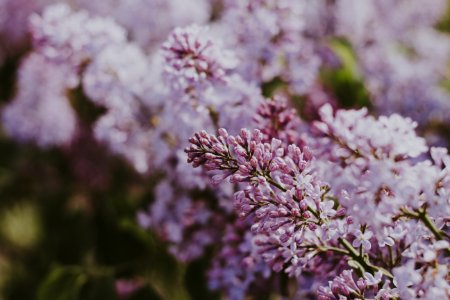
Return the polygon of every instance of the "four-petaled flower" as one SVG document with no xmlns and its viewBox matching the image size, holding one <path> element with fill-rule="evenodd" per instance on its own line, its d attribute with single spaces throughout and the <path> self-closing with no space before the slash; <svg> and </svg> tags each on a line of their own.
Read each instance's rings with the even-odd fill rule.
<svg viewBox="0 0 450 300">
<path fill-rule="evenodd" d="M 353 246 L 356 247 L 360 247 L 361 245 L 364 250 L 369 250 L 371 249 L 371 245 L 370 240 L 373 235 L 374 234 L 370 231 L 368 231 L 362 232 L 361 230 L 357 230 L 354 234 L 356 238 L 355 239 L 353 242 Z"/>
</svg>

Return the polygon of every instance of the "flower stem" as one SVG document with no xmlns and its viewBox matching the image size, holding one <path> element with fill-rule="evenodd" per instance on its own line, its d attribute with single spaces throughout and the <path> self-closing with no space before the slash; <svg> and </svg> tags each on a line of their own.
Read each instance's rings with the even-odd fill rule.
<svg viewBox="0 0 450 300">
<path fill-rule="evenodd" d="M 347 250 L 350 257 L 356 261 L 365 269 L 372 273 L 374 273 L 378 271 L 380 271 L 386 276 L 391 279 L 393 279 L 393 275 L 387 270 L 383 268 L 372 265 L 371 263 L 365 260 L 363 256 L 359 254 L 357 250 L 346 240 L 342 238 L 338 238 L 339 243 Z"/>
<path fill-rule="evenodd" d="M 429 217 L 425 210 L 420 210 L 418 213 L 419 218 L 426 227 L 433 233 L 437 240 L 443 240 L 443 237 L 439 229 L 437 229 L 435 225 Z"/>
</svg>

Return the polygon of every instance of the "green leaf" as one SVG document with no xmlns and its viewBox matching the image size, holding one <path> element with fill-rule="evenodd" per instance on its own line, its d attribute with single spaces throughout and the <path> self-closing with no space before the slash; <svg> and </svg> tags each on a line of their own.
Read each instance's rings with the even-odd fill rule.
<svg viewBox="0 0 450 300">
<path fill-rule="evenodd" d="M 81 300 L 95 300 L 99 299 L 116 300 L 118 299 L 115 288 L 114 279 L 112 276 L 104 275 L 96 276 L 91 276 L 88 281 L 84 286 L 79 298 Z"/>
<path fill-rule="evenodd" d="M 358 262 L 355 260 L 351 259 L 347 262 L 350 267 L 355 270 L 362 276 L 364 274 L 365 270 L 363 266 Z"/>
<path fill-rule="evenodd" d="M 73 267 L 55 267 L 48 275 L 38 289 L 37 300 L 74 300 L 79 299 L 79 295 L 82 288 L 87 281 L 88 277 L 81 268 Z"/>
<path fill-rule="evenodd" d="M 340 60 L 341 65 L 337 68 L 325 68 L 321 70 L 321 79 L 325 87 L 332 92 L 341 105 L 345 107 L 361 107 L 370 105 L 370 100 L 368 92 L 365 87 L 363 80 L 363 76 L 359 68 L 357 57 L 350 44 L 346 40 L 340 39 L 334 39 L 329 42 L 329 46 Z"/>
</svg>

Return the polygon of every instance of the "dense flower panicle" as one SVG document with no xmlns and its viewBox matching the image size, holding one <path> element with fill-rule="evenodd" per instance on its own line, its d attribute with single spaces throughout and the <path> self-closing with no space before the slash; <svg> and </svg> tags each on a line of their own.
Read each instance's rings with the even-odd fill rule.
<svg viewBox="0 0 450 300">
<path fill-rule="evenodd" d="M 47 7 L 44 11 L 42 16 L 34 15 L 30 18 L 30 27 L 34 45 L 37 50 L 50 60 L 57 62 L 66 63 L 70 62 L 73 66 L 77 68 L 97 54 L 107 46 L 115 43 L 120 44 L 126 42 L 126 32 L 111 19 L 90 16 L 87 11 L 82 11 L 74 13 L 68 5 L 64 4 L 58 4 Z"/>
<path fill-rule="evenodd" d="M 264 102 L 258 107 L 257 113 L 254 117 L 254 120 L 257 127 L 263 135 L 263 142 L 270 142 L 274 138 L 278 139 L 287 144 L 297 144 L 299 141 L 299 130 L 301 125 L 301 121 L 295 109 L 288 106 L 287 99 L 281 96 L 275 96 L 273 100 Z"/>
<path fill-rule="evenodd" d="M 398 262 L 402 262 L 408 256 L 432 269 L 433 262 L 438 264 L 442 263 L 442 256 L 449 246 L 437 229 L 425 228 L 424 224 L 419 221 L 429 217 L 440 228 L 444 225 L 450 213 L 449 191 L 447 165 L 449 157 L 445 149 L 431 148 L 433 162 L 426 160 L 418 161 L 417 157 L 429 151 L 423 140 L 414 134 L 415 123 L 396 115 L 376 119 L 367 116 L 365 111 L 337 111 L 334 117 L 330 107 L 324 107 L 321 111 L 322 121 L 314 125 L 325 137 L 326 143 L 320 143 L 320 156 L 326 160 L 320 173 L 329 183 L 334 194 L 341 195 L 340 202 L 356 223 L 368 226 L 371 231 L 354 231 L 353 245 L 372 253 L 389 257 L 392 249 L 396 249 Z M 431 297 L 448 295 L 448 283 L 442 284 L 442 279 L 430 275 L 432 271 L 427 272 L 428 267 L 424 267 L 423 271 L 413 270 L 418 274 L 415 280 L 397 283 L 401 271 L 394 271 L 395 283 L 402 298 L 412 299 L 426 295 L 429 286 Z M 440 286 L 440 294 L 432 294 L 437 292 L 433 285 Z"/>
<path fill-rule="evenodd" d="M 72 139 L 76 131 L 76 116 L 68 101 L 67 92 L 72 87 L 77 84 L 77 80 L 65 66 L 60 66 L 48 63 L 46 59 L 38 54 L 31 54 L 22 62 L 18 77 L 18 91 L 13 102 L 6 106 L 2 114 L 2 123 L 7 133 L 19 140 L 28 142 L 32 141 L 43 147 L 58 145 L 67 145 Z"/>
<path fill-rule="evenodd" d="M 69 69 L 81 84 L 82 91 L 89 100 L 106 109 L 105 114 L 99 117 L 93 126 L 94 135 L 100 141 L 108 145 L 112 152 L 120 154 L 130 161 L 137 171 L 143 173 L 148 172 L 150 167 L 150 158 L 153 152 L 151 141 L 154 137 L 151 131 L 151 116 L 160 104 L 159 92 L 152 88 L 152 80 L 157 76 L 149 72 L 152 64 L 150 59 L 145 55 L 139 47 L 127 41 L 125 30 L 109 19 L 100 17 L 93 17 L 87 11 L 73 12 L 67 5 L 59 4 L 48 7 L 41 16 L 35 15 L 31 16 L 31 26 L 35 52 L 45 57 L 49 63 L 57 67 Z M 153 103 L 147 100 L 150 90 Z M 75 83 L 72 88 L 78 87 Z"/>
<path fill-rule="evenodd" d="M 252 122 L 252 117 L 257 106 L 263 101 L 260 88 L 244 80 L 235 72 L 236 60 L 231 52 L 223 48 L 218 40 L 210 36 L 207 28 L 193 25 L 186 28 L 176 28 L 167 41 L 163 44 L 161 53 L 165 62 L 162 73 L 169 87 L 167 110 L 163 115 L 169 117 L 160 123 L 168 127 L 165 134 L 173 135 L 178 144 L 183 145 L 180 149 L 184 148 L 187 140 L 194 132 L 219 126 L 232 124 L 231 130 L 247 126 Z M 181 119 L 185 121 L 181 127 L 178 121 L 174 123 L 172 119 L 174 115 L 183 116 Z M 180 129 L 173 130 L 173 126 Z"/>
<path fill-rule="evenodd" d="M 375 267 L 369 260 L 384 268 L 392 268 L 404 262 L 406 256 L 429 266 L 442 263 L 442 257 L 449 245 L 439 230 L 448 219 L 450 205 L 447 192 L 449 188 L 447 165 L 450 159 L 446 151 L 434 147 L 432 151 L 433 163 L 427 160 L 419 161 L 417 157 L 428 151 L 425 141 L 414 134 L 415 123 L 396 115 L 376 119 L 367 115 L 367 110 L 337 111 L 334 115 L 330 106 L 324 106 L 320 112 L 321 120 L 313 124 L 317 133 L 314 151 L 319 157 L 311 162 L 312 155 L 306 147 L 303 152 L 295 145 L 284 146 L 282 141 L 274 139 L 270 143 L 264 143 L 264 136 L 258 129 L 252 132 L 243 129 L 238 136 L 229 135 L 224 129 L 219 129 L 217 137 L 204 131 L 196 133 L 190 140 L 191 146 L 186 149 L 188 160 L 195 168 L 201 166 L 212 175 L 212 183 L 217 184 L 228 178 L 233 183 L 240 183 L 240 190 L 235 193 L 235 209 L 240 217 L 251 218 L 255 250 L 275 272 L 283 271 L 298 278 L 306 271 L 316 273 L 317 281 L 333 274 L 320 271 L 329 268 L 337 276 L 342 268 L 342 258 L 325 255 L 332 252 L 348 255 L 364 264 L 368 272 L 357 287 L 348 286 L 338 277 L 326 288 L 321 289 L 319 294 L 322 299 L 340 299 L 339 295 L 364 295 L 388 300 L 398 294 L 398 290 L 392 288 L 392 281 L 384 280 L 382 290 L 367 287 L 379 285 L 381 274 L 393 278 L 388 271 Z M 448 288 L 437 279 L 430 279 L 429 273 L 424 272 L 430 286 L 436 285 Z M 425 213 L 439 227 L 432 229 L 424 220 Z M 417 281 L 413 287 L 408 284 L 404 286 L 420 294 L 422 289 Z M 368 255 L 366 260 L 359 258 L 356 249 Z M 326 184 L 318 180 L 319 176 L 326 180 Z M 374 216 L 368 220 L 367 215 Z"/>
<path fill-rule="evenodd" d="M 163 45 L 164 57 L 166 64 L 164 71 L 169 82 L 177 89 L 189 92 L 190 89 L 194 89 L 198 86 L 203 86 L 206 84 L 213 84 L 216 82 L 226 82 L 227 71 L 236 67 L 236 61 L 231 52 L 223 50 L 212 38 L 208 36 L 207 28 L 193 25 L 188 27 L 175 29 Z"/>
<path fill-rule="evenodd" d="M 375 276 L 369 273 L 355 281 L 351 270 L 345 270 L 331 281 L 327 287 L 321 287 L 318 289 L 317 296 L 319 300 L 329 300 L 352 299 L 376 299 L 385 300 L 392 299 L 398 296 L 396 289 L 391 289 L 385 284 L 382 289 L 378 289 L 378 285 L 381 281 L 383 274 L 380 272 L 376 273 Z"/>
<path fill-rule="evenodd" d="M 229 177 L 231 182 L 238 183 L 245 183 L 241 190 L 235 193 L 235 209 L 241 217 L 254 216 L 252 231 L 258 235 L 255 241 L 258 250 L 274 271 L 280 271 L 284 269 L 292 276 L 297 276 L 301 273 L 301 269 L 308 264 L 308 253 L 310 249 L 301 245 L 308 244 L 314 244 L 319 242 L 315 233 L 311 234 L 319 225 L 332 222 L 334 217 L 340 217 L 342 212 L 337 213 L 332 201 L 321 201 L 322 187 L 320 182 L 316 179 L 310 164 L 312 156 L 308 149 L 304 148 L 303 153 L 296 145 L 289 145 L 286 151 L 281 145 L 281 141 L 273 139 L 271 144 L 262 142 L 263 136 L 261 132 L 257 130 L 251 132 L 243 128 L 239 136 L 230 136 L 224 129 L 220 129 L 217 136 L 210 135 L 203 131 L 191 138 L 191 147 L 186 149 L 188 160 L 194 167 L 203 166 L 205 170 L 213 172 L 212 182 L 216 184 Z"/>
<path fill-rule="evenodd" d="M 393 219 L 405 207 L 415 210 L 425 206 L 435 220 L 442 220 L 448 212 L 448 200 L 445 192 L 447 179 L 446 171 L 428 161 L 416 162 L 419 157 L 429 150 L 423 139 L 417 136 L 414 131 L 415 123 L 397 115 L 376 119 L 367 115 L 366 110 L 350 111 L 337 111 L 334 116 L 331 107 L 326 106 L 321 109 L 321 121 L 314 124 L 315 128 L 323 138 L 319 138 L 315 148 L 320 159 L 320 166 L 322 178 L 331 184 L 333 194 L 341 196 L 341 202 L 348 210 L 357 223 L 370 225 L 375 231 L 380 243 L 383 239 L 383 226 L 392 226 Z M 367 221 L 366 214 L 372 214 L 372 218 Z"/>
<path fill-rule="evenodd" d="M 399 115 L 395 114 L 388 117 L 382 116 L 378 120 L 368 115 L 367 109 L 353 110 L 338 110 L 334 116 L 331 105 L 324 105 L 320 110 L 321 121 L 315 123 L 315 128 L 327 137 L 326 141 L 332 144 L 335 149 L 327 149 L 331 155 L 335 155 L 342 159 L 353 157 L 372 157 L 380 160 L 384 159 L 399 160 L 407 158 L 414 158 L 424 153 L 428 150 L 424 139 L 417 136 L 414 130 L 418 124 L 408 118 L 404 118 Z"/>
</svg>

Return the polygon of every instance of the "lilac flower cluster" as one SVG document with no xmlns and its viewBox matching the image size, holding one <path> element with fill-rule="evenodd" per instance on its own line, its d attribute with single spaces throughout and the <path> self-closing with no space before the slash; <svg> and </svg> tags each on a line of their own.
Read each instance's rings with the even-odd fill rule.
<svg viewBox="0 0 450 300">
<path fill-rule="evenodd" d="M 197 85 L 200 87 L 205 84 L 213 84 L 218 81 L 225 81 L 227 71 L 236 67 L 236 62 L 231 53 L 224 52 L 221 47 L 212 41 L 207 35 L 207 29 L 203 27 L 192 26 L 185 29 L 179 28 L 175 29 L 168 39 L 163 45 L 165 63 L 166 63 L 165 73 L 168 80 L 174 84 L 174 89 L 180 89 L 188 94 L 190 89 L 195 89 Z"/>
<path fill-rule="evenodd" d="M 431 148 L 434 163 L 417 157 L 428 151 L 425 141 L 414 134 L 415 123 L 398 115 L 376 119 L 367 115 L 366 109 L 351 111 L 338 110 L 335 115 L 328 104 L 320 110 L 321 120 L 313 123 L 308 142 L 312 148 L 300 148 L 294 144 L 284 146 L 282 141 L 274 139 L 269 143 L 263 141 L 263 135 L 258 129 L 252 132 L 243 129 L 238 136 L 229 135 L 224 129 L 219 129 L 217 137 L 202 131 L 190 139 L 191 147 L 187 148 L 188 160 L 195 168 L 201 166 L 211 174 L 212 184 L 218 184 L 228 177 L 230 182 L 241 184 L 234 196 L 234 208 L 241 219 L 251 219 L 256 252 L 274 272 L 284 272 L 301 282 L 304 273 L 314 273 L 318 283 L 335 274 L 328 288 L 319 289 L 319 298 L 332 299 L 352 295 L 356 300 L 371 295 L 380 299 L 421 297 L 425 295 L 449 296 L 450 287 L 442 275 L 430 276 L 431 272 L 444 275 L 446 257 L 450 249 L 449 236 L 443 228 L 448 220 L 450 205 L 448 195 L 448 172 L 445 164 L 450 158 L 443 148 Z M 344 271 L 347 264 L 365 277 L 355 284 L 349 271 Z M 403 278 L 402 268 L 414 268 L 415 278 Z M 415 270 L 416 263 L 422 266 Z"/>
<path fill-rule="evenodd" d="M 298 133 L 301 131 L 302 125 L 301 121 L 295 109 L 289 106 L 286 98 L 281 96 L 276 96 L 271 101 L 267 101 L 261 104 L 258 108 L 254 120 L 256 127 L 259 128 L 263 136 L 263 142 L 270 142 L 272 138 L 278 139 L 287 144 L 301 143 L 301 139 Z"/>
<path fill-rule="evenodd" d="M 395 291 L 383 286 L 380 290 L 378 286 L 381 281 L 382 273 L 380 272 L 376 273 L 374 277 L 371 273 L 366 273 L 365 276 L 360 278 L 355 282 L 352 272 L 352 270 L 344 270 L 340 276 L 334 278 L 327 287 L 319 287 L 317 298 L 320 300 L 354 299 L 380 299 L 382 300 L 396 298 L 398 295 Z"/>
<path fill-rule="evenodd" d="M 424 140 L 416 136 L 414 129 L 417 124 L 409 119 L 394 114 L 388 117 L 383 116 L 378 119 L 368 116 L 365 109 L 354 111 L 337 111 L 335 117 L 330 106 L 324 106 L 320 111 L 322 120 L 313 124 L 318 133 L 319 138 L 314 141 L 322 169 L 320 174 L 329 182 L 333 182 L 332 191 L 335 195 L 342 195 L 342 203 L 351 210 L 351 214 L 355 221 L 368 224 L 381 234 L 384 224 L 391 224 L 393 217 L 402 209 L 409 209 L 416 210 L 425 206 L 432 217 L 441 223 L 450 213 L 445 194 L 446 171 L 442 169 L 440 161 L 430 161 L 417 158 L 429 151 Z M 431 153 L 443 153 L 444 149 L 432 148 Z M 369 213 L 373 216 L 370 220 L 366 220 Z M 425 179 L 422 174 L 427 174 Z"/>
<path fill-rule="evenodd" d="M 450 38 L 433 27 L 445 7 L 445 0 L 432 0 L 425 8 L 421 1 L 291 0 L 170 0 L 94 1 L 79 0 L 48 6 L 40 13 L 47 1 L 0 1 L 0 38 L 13 42 L 31 44 L 32 48 L 19 66 L 15 98 L 2 110 L 2 123 L 6 133 L 23 142 L 32 141 L 43 147 L 68 146 L 83 130 L 129 162 L 138 173 L 156 179 L 153 200 L 148 210 L 137 213 L 138 224 L 156 232 L 178 259 L 186 262 L 201 257 L 208 248 L 214 250 L 208 275 L 210 288 L 224 291 L 229 299 L 242 299 L 270 287 L 273 293 L 284 294 L 287 283 L 279 283 L 287 273 L 300 293 L 316 290 L 318 299 L 437 299 L 449 297 L 450 289 L 446 281 L 449 241 L 447 226 L 450 214 L 450 157 L 444 148 L 429 148 L 424 138 L 417 136 L 416 129 L 433 129 L 436 123 L 449 124 L 449 94 L 439 84 L 447 79 Z M 371 110 L 334 110 L 341 104 L 322 81 L 322 70 L 341 68 L 348 56 L 357 64 L 351 68 L 370 96 Z M 77 115 L 74 102 L 82 100 L 102 108 L 102 113 L 90 124 Z M 335 39 L 346 39 L 349 49 L 343 57 L 333 46 Z M 26 40 L 28 22 L 31 41 Z M 21 15 L 15 7 L 24 8 Z M 218 135 L 207 134 L 217 130 Z"/>
</svg>

